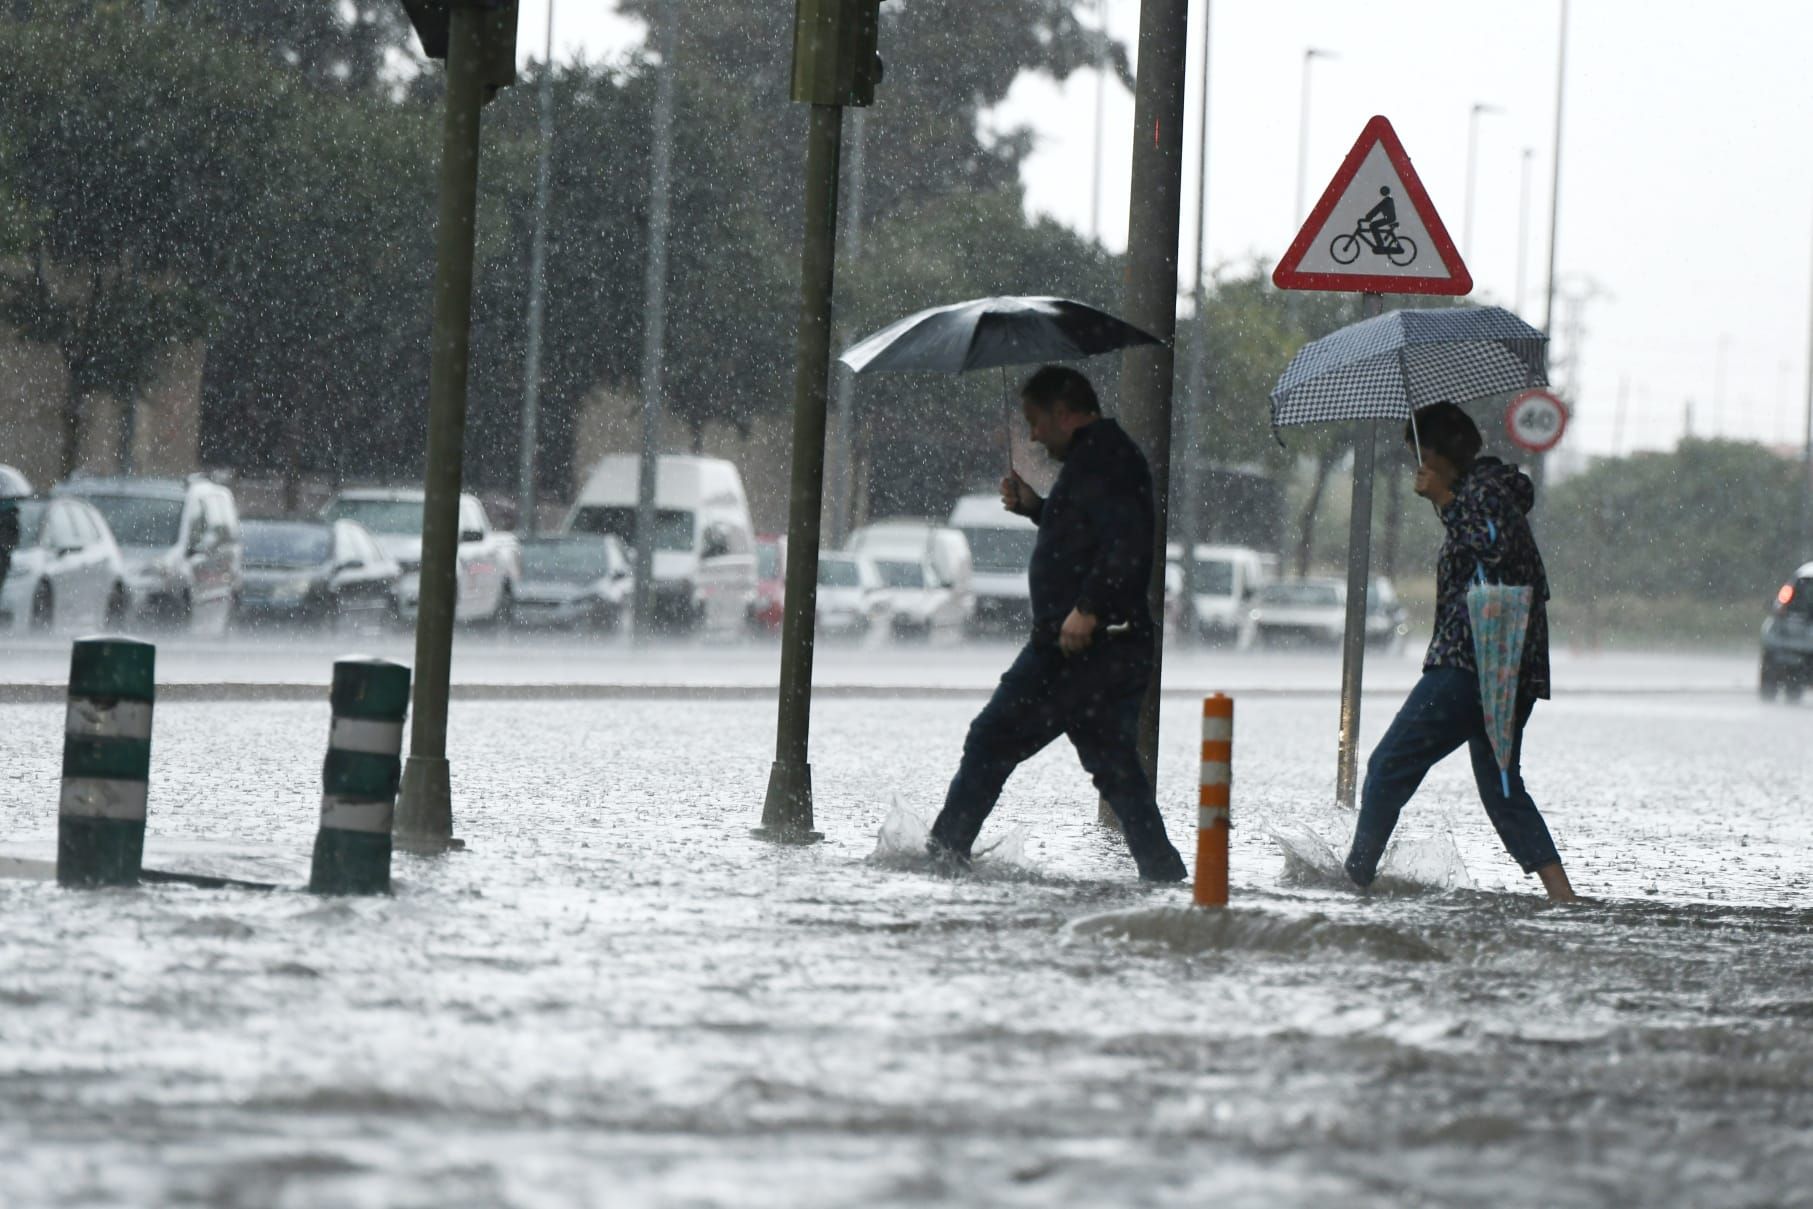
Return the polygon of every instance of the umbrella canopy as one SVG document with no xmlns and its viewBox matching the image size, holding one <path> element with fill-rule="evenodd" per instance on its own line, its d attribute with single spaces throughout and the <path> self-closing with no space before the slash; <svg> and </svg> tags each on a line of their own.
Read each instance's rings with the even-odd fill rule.
<svg viewBox="0 0 1813 1209">
<path fill-rule="evenodd" d="M 1366 419 L 1408 419 L 1415 409 L 1440 401 L 1463 401 L 1546 384 L 1546 335 L 1510 312 L 1498 307 L 1395 310 L 1355 323 L 1304 346 L 1292 359 L 1271 394 L 1273 428 L 1327 422 Z"/>
<path fill-rule="evenodd" d="M 1065 298 L 1004 296 L 977 299 L 928 309 L 891 324 L 846 350 L 839 359 L 856 373 L 915 370 L 954 373 L 977 369 L 1082 358 L 1129 347 L 1161 343 L 1156 337 L 1098 308 Z"/>
<path fill-rule="evenodd" d="M 1501 784 L 1506 797 L 1510 795 L 1508 771 L 1515 748 L 1518 685 L 1522 656 L 1530 620 L 1534 589 L 1529 586 L 1491 585 L 1476 570 L 1477 582 L 1468 589 L 1467 600 L 1483 711 L 1489 740 L 1501 772 Z"/>
</svg>

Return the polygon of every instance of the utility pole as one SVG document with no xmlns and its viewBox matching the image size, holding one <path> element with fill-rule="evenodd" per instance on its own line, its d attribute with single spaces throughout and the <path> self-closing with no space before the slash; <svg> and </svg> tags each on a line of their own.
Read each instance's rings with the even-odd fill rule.
<svg viewBox="0 0 1813 1209">
<path fill-rule="evenodd" d="M 425 484 L 410 753 L 402 772 L 394 829 L 399 844 L 432 850 L 453 844 L 449 766 L 446 754 L 447 715 L 457 571 L 458 523 L 465 431 L 480 141 L 480 111 L 486 100 L 515 79 L 516 6 L 491 7 L 487 0 L 464 0 L 445 6 L 425 0 L 403 0 L 428 57 L 446 59 L 446 91 L 441 156 Z"/>
<path fill-rule="evenodd" d="M 1292 214 L 1293 226 L 1301 224 L 1306 216 L 1305 200 L 1309 129 L 1310 125 L 1311 65 L 1316 58 L 1332 59 L 1336 57 L 1332 52 L 1313 47 L 1306 47 L 1303 53 L 1301 76 L 1301 87 L 1297 174 L 1295 198 Z"/>
<path fill-rule="evenodd" d="M 1193 299 L 1196 337 L 1191 343 L 1186 369 L 1186 390 L 1183 431 L 1184 443 L 1179 481 L 1182 511 L 1181 537 L 1184 599 L 1179 638 L 1187 643 L 1197 634 L 1195 595 L 1195 545 L 1201 540 L 1202 492 L 1197 470 L 1201 456 L 1203 424 L 1209 404 L 1207 377 L 1207 347 L 1209 332 L 1207 313 L 1207 200 L 1209 152 L 1209 101 L 1211 77 L 1212 0 L 1203 0 L 1203 26 L 1200 88 L 1197 116 L 1199 131 L 1199 165 L 1195 237 L 1196 259 Z"/>
<path fill-rule="evenodd" d="M 1185 93 L 1189 0 L 1143 0 L 1140 14 L 1124 314 L 1128 321 L 1159 338 L 1159 344 L 1125 350 L 1122 365 L 1123 416 L 1130 435 L 1144 448 L 1151 468 L 1155 510 L 1154 558 L 1147 605 L 1155 620 L 1163 617 L 1174 378 Z M 1154 644 L 1153 668 L 1141 716 L 1139 748 L 1147 777 L 1156 788 L 1159 692 L 1163 658 L 1162 623 Z"/>
<path fill-rule="evenodd" d="M 1552 339 L 1555 295 L 1559 205 L 1563 142 L 1563 133 L 1569 0 L 1561 0 L 1554 114 L 1550 205 L 1543 333 Z M 1546 455 L 1531 458 L 1532 475 L 1538 488 L 1543 485 L 1547 460 Z M 1576 400 L 1570 398 L 1566 401 L 1571 407 Z"/>
<path fill-rule="evenodd" d="M 678 21 L 678 0 L 660 0 L 656 13 L 658 27 L 655 33 L 661 57 L 654 108 L 645 279 L 644 332 L 641 375 L 642 421 L 634 552 L 633 639 L 639 645 L 650 641 L 654 627 L 654 580 L 659 441 L 663 410 L 665 329 L 674 103 L 674 84 Z"/>
<path fill-rule="evenodd" d="M 809 740 L 818 563 L 821 526 L 843 108 L 871 104 L 882 70 L 877 52 L 879 0 L 797 0 L 791 99 L 811 105 L 806 164 L 806 206 L 796 367 L 788 541 L 776 749 L 757 837 L 784 843 L 810 843 L 822 837 L 814 829 Z"/>
<path fill-rule="evenodd" d="M 841 548 L 853 524 L 854 460 L 854 372 L 841 365 L 833 365 L 837 383 L 835 449 L 831 470 L 832 482 L 831 530 L 833 542 Z M 863 245 L 862 220 L 866 134 L 866 109 L 856 108 L 850 116 L 849 159 L 847 172 L 848 202 L 843 215 L 843 255 L 846 267 L 853 267 L 861 256 Z"/>
<path fill-rule="evenodd" d="M 527 341 L 519 458 L 518 530 L 532 538 L 536 533 L 537 484 L 536 480 L 539 398 L 542 375 L 542 349 L 545 307 L 546 258 L 551 188 L 551 163 L 554 134 L 552 78 L 552 55 L 555 0 L 548 0 L 546 42 L 539 89 L 539 146 L 534 231 L 532 240 L 527 324 Z"/>
</svg>

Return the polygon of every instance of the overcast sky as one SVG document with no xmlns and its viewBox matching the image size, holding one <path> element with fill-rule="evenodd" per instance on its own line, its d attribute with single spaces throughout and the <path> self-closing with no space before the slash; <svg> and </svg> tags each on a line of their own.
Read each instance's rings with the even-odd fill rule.
<svg viewBox="0 0 1813 1209">
<path fill-rule="evenodd" d="M 1676 0 L 1577 0 L 1571 5 L 1557 277 L 1564 295 L 1582 295 L 1575 423 L 1567 442 L 1580 452 L 1672 447 L 1692 399 L 1694 431 L 1797 445 L 1803 435 L 1813 274 L 1813 6 L 1791 0 L 1742 0 L 1716 7 Z M 1462 240 L 1469 114 L 1476 103 L 1497 107 L 1480 117 L 1470 266 L 1477 300 L 1505 304 L 1542 323 L 1560 0 L 1495 3 L 1412 0 L 1374 7 L 1338 0 L 1212 0 L 1208 244 L 1210 267 L 1277 258 L 1294 234 L 1304 48 L 1331 52 L 1312 64 L 1306 202 L 1312 205 L 1371 115 L 1389 117 L 1454 240 Z M 1028 208 L 1093 233 L 1097 78 L 1092 72 L 1063 84 L 1025 76 L 987 124 L 1034 127 L 1040 142 L 1025 171 Z M 643 37 L 639 25 L 616 17 L 611 0 L 555 0 L 557 57 L 617 58 Z M 1132 96 L 1113 82 L 1106 91 L 1100 236 L 1115 249 L 1125 245 Z M 1195 118 L 1205 0 L 1192 7 L 1183 265 L 1194 266 Z M 524 0 L 518 41 L 525 58 L 542 54 L 546 0 Z M 1139 0 L 1102 0 L 1110 31 L 1132 46 L 1138 28 Z M 1523 149 L 1532 150 L 1523 298 L 1517 298 Z M 1557 358 L 1566 358 L 1570 306 L 1556 301 Z"/>
</svg>

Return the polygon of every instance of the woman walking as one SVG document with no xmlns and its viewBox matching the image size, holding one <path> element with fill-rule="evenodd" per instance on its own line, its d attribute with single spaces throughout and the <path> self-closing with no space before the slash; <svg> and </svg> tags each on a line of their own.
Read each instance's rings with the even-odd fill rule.
<svg viewBox="0 0 1813 1209">
<path fill-rule="evenodd" d="M 1480 798 L 1505 848 L 1527 874 L 1536 873 L 1552 901 L 1572 901 L 1576 898 L 1546 825 L 1520 777 L 1523 730 L 1537 699 L 1550 697 L 1546 574 L 1526 516 L 1534 502 L 1534 483 L 1514 466 L 1480 454 L 1483 439 L 1470 417 L 1454 403 L 1442 402 L 1417 410 L 1404 437 L 1421 456 L 1413 490 L 1436 505 L 1447 534 L 1438 560 L 1436 622 L 1420 679 L 1369 760 L 1358 821 L 1345 869 L 1356 885 L 1370 885 L 1402 809 L 1431 767 L 1464 744 L 1468 749 Z M 1533 587 L 1532 607 L 1519 673 L 1515 745 L 1508 771 L 1502 776 L 1486 728 L 1466 596 L 1478 568 L 1492 582 Z"/>
</svg>

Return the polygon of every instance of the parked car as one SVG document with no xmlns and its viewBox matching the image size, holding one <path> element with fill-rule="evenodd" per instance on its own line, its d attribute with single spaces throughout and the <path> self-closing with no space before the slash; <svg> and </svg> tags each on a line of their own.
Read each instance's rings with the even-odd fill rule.
<svg viewBox="0 0 1813 1209">
<path fill-rule="evenodd" d="M 81 498 L 26 498 L 5 501 L 17 511 L 18 539 L 0 594 L 0 626 L 39 631 L 63 630 L 77 627 L 117 629 L 126 624 L 130 603 L 124 560 L 103 517 Z"/>
<path fill-rule="evenodd" d="M 196 473 L 184 479 L 78 476 L 54 487 L 52 495 L 87 500 L 106 521 L 125 561 L 131 618 L 155 624 L 222 634 L 228 628 L 242 590 L 243 555 L 237 506 L 231 490 Z"/>
<path fill-rule="evenodd" d="M 961 531 L 921 519 L 895 518 L 864 526 L 852 533 L 849 550 L 874 562 L 890 612 L 890 629 L 896 637 L 956 636 L 968 628 L 975 609 L 970 548 Z"/>
<path fill-rule="evenodd" d="M 471 493 L 461 493 L 458 509 L 459 527 L 455 620 L 507 623 L 513 612 L 521 575 L 521 553 L 513 534 L 494 529 L 481 502 Z M 402 570 L 397 595 L 401 617 L 413 624 L 419 604 L 424 491 L 410 488 L 368 488 L 344 490 L 331 499 L 321 514 L 326 521 L 348 519 L 360 523 Z"/>
<path fill-rule="evenodd" d="M 522 578 L 516 602 L 516 623 L 526 627 L 584 628 L 603 634 L 617 631 L 633 604 L 633 571 L 626 551 L 616 537 L 582 534 L 534 538 L 522 543 Z"/>
<path fill-rule="evenodd" d="M 740 474 L 734 464 L 724 459 L 664 454 L 657 460 L 653 543 L 653 599 L 657 623 L 668 629 L 728 635 L 743 632 L 756 594 L 757 570 L 754 531 Z M 640 459 L 634 454 L 612 454 L 601 459 L 591 471 L 564 524 L 563 532 L 616 536 L 631 552 L 636 549 Z"/>
<path fill-rule="evenodd" d="M 1258 588 L 1249 616 L 1256 640 L 1266 645 L 1340 645 L 1345 632 L 1346 584 L 1342 579 L 1331 577 L 1272 582 Z M 1394 650 L 1401 646 L 1408 632 L 1407 616 L 1388 579 L 1374 577 L 1369 592 L 1365 627 L 1367 644 Z"/>
<path fill-rule="evenodd" d="M 757 564 L 757 583 L 749 617 L 750 630 L 759 634 L 779 633 L 784 617 L 787 540 L 784 535 L 765 535 L 757 538 L 755 548 Z"/>
<path fill-rule="evenodd" d="M 277 519 L 247 518 L 241 526 L 245 552 L 244 584 L 237 619 L 241 625 L 302 624 L 334 630 L 345 628 L 375 629 L 393 625 L 400 619 L 401 567 L 363 526 L 352 520 Z"/>
<path fill-rule="evenodd" d="M 980 493 L 962 496 L 954 506 L 948 524 L 961 532 L 968 543 L 972 561 L 972 582 L 975 604 L 971 627 L 973 631 L 1025 632 L 1031 624 L 1031 612 L 1028 571 L 1038 531 L 1031 519 L 1004 510 L 998 493 Z"/>
<path fill-rule="evenodd" d="M 1195 545 L 1189 570 L 1191 609 L 1184 611 L 1183 622 L 1194 626 L 1195 633 L 1206 641 L 1231 643 L 1244 648 L 1253 638 L 1250 614 L 1257 589 L 1273 578 L 1271 569 L 1276 557 L 1246 547 L 1203 543 Z M 1180 543 L 1170 543 L 1167 553 L 1183 573 Z"/>
<path fill-rule="evenodd" d="M 820 556 L 816 600 L 816 625 L 819 636 L 858 637 L 883 629 L 891 618 L 880 575 L 872 561 L 859 556 L 832 552 Z"/>
<path fill-rule="evenodd" d="M 1797 568 L 1790 580 L 1781 586 L 1762 626 L 1759 692 L 1765 700 L 1773 699 L 1779 693 L 1789 701 L 1798 701 L 1813 679 L 1813 562 Z"/>
</svg>

